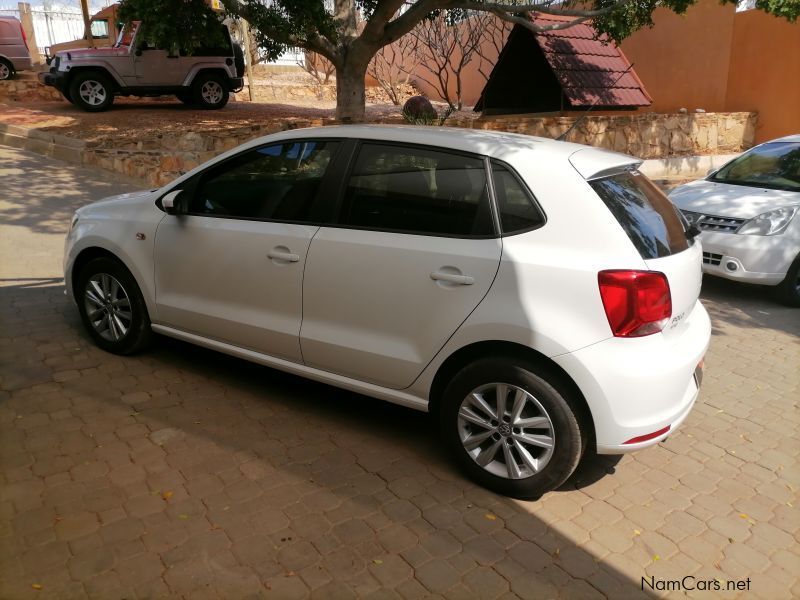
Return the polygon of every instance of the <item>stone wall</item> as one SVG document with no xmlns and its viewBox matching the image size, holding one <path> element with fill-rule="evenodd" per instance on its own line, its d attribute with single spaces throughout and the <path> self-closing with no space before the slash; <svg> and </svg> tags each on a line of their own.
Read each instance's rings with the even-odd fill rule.
<svg viewBox="0 0 800 600">
<path fill-rule="evenodd" d="M 588 116 L 569 135 L 569 141 L 604 147 L 647 159 L 668 159 L 672 157 L 737 153 L 751 146 L 756 119 L 755 113 L 709 113 L 703 114 Z M 110 137 L 100 142 L 82 143 L 78 162 L 99 167 L 141 180 L 155 186 L 163 185 L 219 154 L 252 139 L 284 130 L 333 124 L 333 119 L 282 119 L 250 126 L 209 131 L 188 131 L 178 136 L 156 134 L 129 142 L 121 142 Z M 576 122 L 574 117 L 505 117 L 453 120 L 447 121 L 450 126 L 506 131 L 555 138 Z M 48 140 L 34 140 L 38 144 L 45 143 L 60 148 L 57 135 L 48 134 Z M 76 152 L 68 143 L 65 152 Z M 400 122 L 396 117 L 388 122 Z M 46 134 L 35 130 L 27 130 L 39 134 Z"/>
<path fill-rule="evenodd" d="M 701 155 L 736 153 L 753 146 L 757 113 L 740 112 L 736 113 L 707 113 L 669 114 L 637 113 L 629 115 L 589 115 L 569 134 L 568 141 L 609 149 L 646 159 Z M 486 117 L 471 121 L 449 121 L 448 125 L 506 131 L 550 138 L 556 138 L 571 127 L 578 117 L 542 117 L 504 116 L 500 117 Z"/>
<path fill-rule="evenodd" d="M 170 135 L 157 135 L 127 143 L 119 143 L 111 139 L 102 142 L 87 144 L 83 152 L 83 164 L 96 166 L 145 181 L 150 185 L 161 186 L 210 159 L 247 141 L 284 130 L 325 125 L 324 120 L 292 119 L 246 127 L 227 129 L 211 132 L 188 132 L 178 136 Z"/>
<path fill-rule="evenodd" d="M 33 101 L 62 101 L 66 102 L 61 94 L 55 88 L 43 85 L 36 79 L 32 77 L 27 73 L 17 75 L 14 79 L 0 81 L 0 102 L 5 102 L 12 101 L 16 102 Z"/>
</svg>

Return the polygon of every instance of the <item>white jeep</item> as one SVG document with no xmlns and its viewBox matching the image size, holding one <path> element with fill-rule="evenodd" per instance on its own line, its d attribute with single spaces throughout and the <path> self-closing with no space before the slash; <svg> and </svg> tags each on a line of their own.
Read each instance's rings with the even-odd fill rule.
<svg viewBox="0 0 800 600">
<path fill-rule="evenodd" d="M 226 42 L 223 47 L 199 48 L 189 53 L 175 48 L 167 49 L 155 47 L 136 34 L 140 28 L 137 22 L 122 30 L 115 45 L 111 47 L 68 50 L 56 53 L 49 72 L 39 73 L 39 79 L 43 84 L 56 87 L 68 101 L 87 111 L 96 112 L 107 110 L 112 104 L 115 96 L 155 96 L 173 94 L 184 103 L 208 109 L 220 109 L 228 102 L 230 92 L 239 91 L 243 85 L 244 59 L 240 47 L 232 41 L 226 29 L 224 33 Z"/>
</svg>

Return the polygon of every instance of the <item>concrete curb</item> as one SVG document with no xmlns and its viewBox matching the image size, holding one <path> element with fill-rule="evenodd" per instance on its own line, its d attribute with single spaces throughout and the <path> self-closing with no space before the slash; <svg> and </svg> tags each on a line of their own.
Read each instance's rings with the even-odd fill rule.
<svg viewBox="0 0 800 600">
<path fill-rule="evenodd" d="M 639 170 L 644 174 L 653 179 L 693 179 L 705 177 L 710 170 L 719 168 L 740 154 L 724 154 L 720 155 L 684 156 L 661 159 L 650 159 L 643 162 Z"/>
<path fill-rule="evenodd" d="M 75 164 L 83 164 L 83 152 L 87 145 L 86 141 L 22 126 L 10 124 L 0 123 L 0 144 L 26 150 Z"/>
</svg>

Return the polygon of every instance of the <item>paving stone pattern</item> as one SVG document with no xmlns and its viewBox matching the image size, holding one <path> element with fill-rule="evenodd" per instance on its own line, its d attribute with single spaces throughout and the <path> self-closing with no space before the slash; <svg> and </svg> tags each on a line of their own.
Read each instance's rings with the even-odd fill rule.
<svg viewBox="0 0 800 600">
<path fill-rule="evenodd" d="M 665 581 L 690 576 L 719 583 L 750 578 L 750 591 L 737 594 L 772 599 L 800 597 L 798 529 L 798 379 L 800 323 L 798 313 L 774 303 L 763 290 L 708 280 L 702 296 L 713 317 L 714 333 L 701 400 L 682 428 L 663 445 L 624 458 L 591 460 L 562 488 L 533 503 L 495 496 L 460 477 L 443 454 L 428 416 L 163 338 L 147 353 L 123 359 L 101 352 L 88 340 L 58 278 L 64 226 L 73 207 L 121 186 L 100 175 L 16 151 L 0 149 L 0 221 L 0 597 L 5 598 L 494 598 L 635 598 L 655 595 L 642 589 L 642 577 Z M 737 597 L 735 592 L 707 595 L 694 591 L 688 597 Z"/>
</svg>

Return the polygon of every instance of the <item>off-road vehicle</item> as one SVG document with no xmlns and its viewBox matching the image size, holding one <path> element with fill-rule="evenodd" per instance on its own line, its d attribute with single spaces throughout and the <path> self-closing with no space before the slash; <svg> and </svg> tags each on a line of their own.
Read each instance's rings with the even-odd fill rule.
<svg viewBox="0 0 800 600">
<path fill-rule="evenodd" d="M 124 27 L 115 45 L 107 48 L 90 48 L 57 52 L 49 72 L 40 73 L 39 78 L 42 83 L 56 87 L 68 101 L 87 111 L 96 112 L 107 110 L 112 104 L 115 96 L 156 96 L 173 94 L 184 103 L 208 109 L 220 109 L 228 102 L 230 92 L 239 91 L 243 85 L 244 60 L 241 48 L 232 41 L 226 28 L 224 32 L 225 44 L 218 47 L 198 48 L 189 52 L 175 48 L 165 49 L 150 44 L 138 35 L 139 23 L 135 23 L 130 27 Z"/>
</svg>

